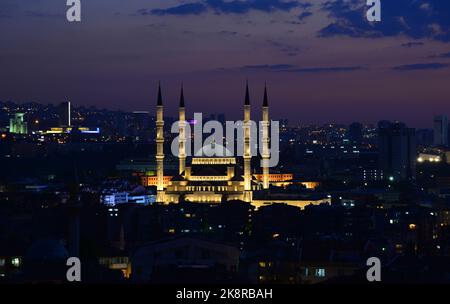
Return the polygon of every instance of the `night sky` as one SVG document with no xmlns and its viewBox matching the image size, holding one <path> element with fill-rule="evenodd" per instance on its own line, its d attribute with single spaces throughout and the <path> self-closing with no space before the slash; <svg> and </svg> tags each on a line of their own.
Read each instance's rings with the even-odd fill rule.
<svg viewBox="0 0 450 304">
<path fill-rule="evenodd" d="M 450 114 L 450 0 L 382 0 L 382 23 L 369 24 L 365 18 L 366 0 L 309 1 L 273 0 L 82 0 L 82 23 L 68 23 L 66 19 L 66 0 L 0 0 L 0 100 L 48 102 L 57 103 L 70 99 L 75 105 L 89 105 L 129 111 L 140 110 L 154 111 L 158 80 L 162 81 L 164 98 L 169 114 L 175 114 L 180 84 L 184 83 L 188 112 L 225 112 L 228 118 L 241 118 L 245 81 L 249 81 L 253 106 L 261 106 L 264 82 L 268 83 L 272 116 L 288 118 L 292 122 L 312 123 L 361 121 L 371 123 L 381 119 L 401 120 L 415 127 L 431 127 L 433 114 Z"/>
</svg>

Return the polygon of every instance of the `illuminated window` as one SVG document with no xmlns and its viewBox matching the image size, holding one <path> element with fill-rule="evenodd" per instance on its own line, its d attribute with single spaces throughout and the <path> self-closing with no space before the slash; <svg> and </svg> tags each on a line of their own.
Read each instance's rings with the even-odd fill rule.
<svg viewBox="0 0 450 304">
<path fill-rule="evenodd" d="M 5 262 L 6 263 L 5 259 L 0 259 L 0 267 L 5 266 Z"/>
<path fill-rule="evenodd" d="M 11 264 L 15 267 L 19 267 L 21 263 L 20 258 L 16 257 L 17 258 L 13 258 L 11 261 Z"/>
<path fill-rule="evenodd" d="M 317 277 L 325 277 L 326 275 L 325 269 L 321 268 L 317 268 L 315 271 L 316 278 Z"/>
<path fill-rule="evenodd" d="M 259 267 L 264 268 L 266 267 L 266 263 L 262 261 L 260 262 L 259 263 Z"/>
</svg>

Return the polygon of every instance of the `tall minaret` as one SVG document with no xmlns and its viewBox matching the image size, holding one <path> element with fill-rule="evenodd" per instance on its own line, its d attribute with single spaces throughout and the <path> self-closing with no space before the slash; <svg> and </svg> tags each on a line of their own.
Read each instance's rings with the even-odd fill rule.
<svg viewBox="0 0 450 304">
<path fill-rule="evenodd" d="M 156 106 L 157 113 L 156 120 L 157 138 L 156 136 L 157 151 L 156 155 L 157 169 L 157 202 L 162 203 L 164 202 L 164 185 L 163 187 L 164 179 L 164 123 L 163 106 L 161 90 L 161 86 L 159 83 L 158 89 L 157 108 Z"/>
<path fill-rule="evenodd" d="M 270 158 L 269 145 L 270 140 L 269 133 L 269 127 L 270 123 L 269 118 L 269 109 L 267 91 L 267 85 L 264 89 L 264 94 L 262 112 L 262 123 L 261 121 L 262 129 L 262 158 L 263 180 L 263 188 L 268 190 L 269 186 L 269 168 L 268 163 Z"/>
<path fill-rule="evenodd" d="M 249 92 L 248 83 L 247 81 L 246 87 L 246 91 L 244 107 L 244 123 L 243 127 L 244 131 L 244 156 L 243 154 L 244 162 L 244 182 L 245 198 L 244 196 L 245 201 L 251 201 L 251 154 L 250 145 L 251 137 L 250 139 L 251 131 L 250 127 L 251 111 Z"/>
<path fill-rule="evenodd" d="M 183 86 L 182 84 L 180 97 L 179 112 L 179 174 L 181 174 L 185 171 L 186 163 L 186 136 L 185 131 L 186 121 L 185 110 L 184 93 Z"/>
</svg>

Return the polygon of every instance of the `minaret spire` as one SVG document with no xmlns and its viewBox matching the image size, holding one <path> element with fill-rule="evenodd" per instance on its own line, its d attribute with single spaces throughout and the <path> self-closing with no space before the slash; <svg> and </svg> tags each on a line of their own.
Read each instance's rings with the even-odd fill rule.
<svg viewBox="0 0 450 304">
<path fill-rule="evenodd" d="M 157 102 L 157 106 L 161 106 L 163 105 L 162 98 L 161 88 L 161 84 L 159 81 L 158 88 L 158 93 Z"/>
<path fill-rule="evenodd" d="M 248 79 L 246 83 L 246 88 L 245 101 L 244 105 L 248 105 L 248 106 L 250 105 L 250 101 L 249 92 Z"/>
<path fill-rule="evenodd" d="M 184 92 L 184 88 L 182 83 L 181 85 L 180 103 L 179 106 L 181 108 L 184 108 L 185 106 Z"/>
<path fill-rule="evenodd" d="M 265 83 L 264 91 L 263 106 L 263 107 L 267 107 L 269 106 L 268 103 L 267 85 L 267 83 Z"/>
</svg>

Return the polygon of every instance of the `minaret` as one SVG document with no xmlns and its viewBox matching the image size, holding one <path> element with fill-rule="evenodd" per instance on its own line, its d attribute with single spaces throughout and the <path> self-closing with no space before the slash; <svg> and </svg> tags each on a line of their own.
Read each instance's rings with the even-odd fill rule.
<svg viewBox="0 0 450 304">
<path fill-rule="evenodd" d="M 185 109 L 184 94 L 183 85 L 181 88 L 180 100 L 179 109 L 179 172 L 180 176 L 185 170 L 186 164 L 186 137 L 185 130 L 186 122 Z"/>
<path fill-rule="evenodd" d="M 161 86 L 159 83 L 158 90 L 157 104 L 156 111 L 157 109 L 156 124 L 157 134 L 156 138 L 157 150 L 156 156 L 157 168 L 157 202 L 162 203 L 164 202 L 164 185 L 163 187 L 164 179 L 164 131 L 163 126 L 164 128 L 164 122 L 163 107 L 161 90 Z"/>
<path fill-rule="evenodd" d="M 251 201 L 251 156 L 250 143 L 251 139 L 250 137 L 251 133 L 250 124 L 251 115 L 250 111 L 251 111 L 248 83 L 247 81 L 246 87 L 246 91 L 244 107 L 244 123 L 243 127 L 244 131 L 244 156 L 243 154 L 244 162 L 244 186 L 245 194 L 244 201 Z"/>
<path fill-rule="evenodd" d="M 261 121 L 262 129 L 262 158 L 263 180 L 263 189 L 269 189 L 269 168 L 268 163 L 270 158 L 269 145 L 270 140 L 269 133 L 269 127 L 270 123 L 269 118 L 269 109 L 267 91 L 267 85 L 264 89 L 264 94 L 262 112 L 262 123 Z"/>
</svg>

